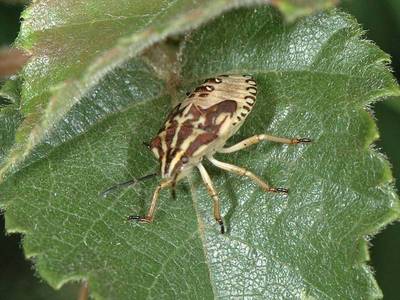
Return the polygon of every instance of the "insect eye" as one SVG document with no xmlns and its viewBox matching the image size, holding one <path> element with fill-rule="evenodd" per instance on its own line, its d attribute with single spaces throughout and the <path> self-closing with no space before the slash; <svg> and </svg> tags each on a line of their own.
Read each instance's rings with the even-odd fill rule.
<svg viewBox="0 0 400 300">
<path fill-rule="evenodd" d="M 187 156 L 183 156 L 181 159 L 182 163 L 184 164 L 188 163 L 189 159 Z"/>
</svg>

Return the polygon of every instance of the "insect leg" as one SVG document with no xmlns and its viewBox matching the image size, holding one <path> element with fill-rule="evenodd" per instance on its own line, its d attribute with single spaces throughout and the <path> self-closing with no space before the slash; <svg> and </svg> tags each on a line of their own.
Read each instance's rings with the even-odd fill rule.
<svg viewBox="0 0 400 300">
<path fill-rule="evenodd" d="M 217 222 L 220 226 L 221 230 L 221 234 L 224 234 L 225 232 L 224 224 L 221 216 L 220 207 L 220 202 L 216 191 L 214 187 L 211 179 L 203 165 L 201 163 L 197 166 L 199 170 L 203 180 L 207 188 L 209 195 L 212 197 L 214 205 L 213 211 L 214 209 L 214 217 Z"/>
<path fill-rule="evenodd" d="M 279 137 L 274 136 L 265 134 L 259 134 L 261 135 L 256 135 L 248 138 L 232 146 L 218 150 L 218 152 L 223 153 L 230 153 L 235 152 L 241 150 L 265 140 L 265 141 L 269 141 L 287 144 L 292 144 L 307 143 L 311 142 L 311 140 L 307 138 L 303 138 L 297 139 L 298 138 L 291 139 Z"/>
<path fill-rule="evenodd" d="M 147 216 L 143 216 L 133 215 L 128 216 L 128 220 L 136 221 L 146 223 L 150 223 L 153 221 L 157 203 L 159 198 L 159 194 L 161 190 L 162 189 L 171 185 L 171 181 L 164 181 L 159 184 L 154 191 L 150 207 L 146 215 Z"/>
<path fill-rule="evenodd" d="M 257 183 L 262 189 L 268 192 L 277 192 L 288 193 L 288 190 L 284 188 L 280 188 L 270 187 L 268 183 L 264 181 L 257 176 L 251 172 L 241 167 L 236 166 L 228 163 L 222 162 L 217 160 L 212 157 L 208 157 L 209 161 L 214 165 L 217 167 L 227 171 L 241 176 L 245 176 L 251 179 Z"/>
</svg>

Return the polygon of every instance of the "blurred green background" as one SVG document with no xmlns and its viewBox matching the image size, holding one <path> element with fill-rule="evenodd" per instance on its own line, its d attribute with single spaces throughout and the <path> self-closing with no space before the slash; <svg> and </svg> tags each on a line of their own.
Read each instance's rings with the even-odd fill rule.
<svg viewBox="0 0 400 300">
<path fill-rule="evenodd" d="M 40 299 L 75 299 L 77 294 L 78 286 L 73 284 L 67 285 L 59 291 L 55 291 L 37 277 L 32 267 L 32 263 L 24 259 L 23 251 L 21 247 L 19 235 L 5 235 L 3 216 L 0 216 L 0 299 L 29 299 L 33 300 Z M 375 42 L 386 52 L 392 55 L 392 67 L 396 77 L 400 80 L 400 0 L 342 0 L 341 5 L 342 9 L 349 12 L 356 17 L 366 31 L 367 37 Z M 400 299 L 400 223 L 396 223 L 389 226 L 370 241 L 371 265 L 375 271 L 378 283 L 384 293 L 384 299 Z M 375 113 L 381 137 L 377 144 L 388 157 L 392 165 L 395 178 L 400 178 L 400 150 L 400 122 L 400 98 L 392 98 L 375 105 Z M 0 47 L 10 45 L 17 35 L 20 23 L 19 17 L 23 8 L 22 4 L 6 4 L 14 1 L 0 1 Z M 397 190 L 400 190 L 400 181 L 396 181 Z"/>
</svg>

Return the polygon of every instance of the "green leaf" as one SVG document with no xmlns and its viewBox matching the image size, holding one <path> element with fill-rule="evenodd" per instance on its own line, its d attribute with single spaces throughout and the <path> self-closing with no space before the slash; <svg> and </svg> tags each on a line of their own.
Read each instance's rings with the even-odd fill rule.
<svg viewBox="0 0 400 300">
<path fill-rule="evenodd" d="M 187 79 L 207 77 L 216 73 L 240 73 L 257 74 L 260 95 L 256 110 L 248 121 L 253 126 L 245 126 L 235 141 L 260 132 L 266 132 L 277 135 L 311 137 L 314 142 L 310 146 L 293 147 L 261 143 L 254 151 L 224 159 L 249 168 L 277 186 L 288 186 L 291 192 L 288 198 L 263 194 L 256 186 L 249 184 L 247 180 L 228 178 L 234 181 L 230 184 L 218 176 L 221 190 L 225 191 L 223 198 L 233 199 L 224 212 L 230 216 L 231 240 L 227 242 L 205 230 L 205 239 L 212 267 L 211 276 L 220 284 L 236 280 L 228 295 L 241 295 L 247 279 L 253 276 L 266 279 L 250 286 L 245 292 L 271 296 L 278 286 L 282 286 L 283 298 L 292 298 L 299 294 L 320 298 L 377 298 L 380 293 L 365 262 L 367 257 L 365 235 L 375 233 L 379 226 L 399 216 L 399 204 L 391 184 L 392 179 L 390 169 L 384 158 L 369 146 L 378 134 L 374 123 L 365 106 L 380 97 L 399 93 L 398 86 L 384 64 L 390 58 L 372 44 L 360 39 L 361 30 L 349 16 L 336 11 L 301 20 L 295 26 L 287 27 L 271 12 L 246 12 L 232 14 L 232 20 L 243 19 L 249 27 L 239 22 L 216 22 L 194 36 L 184 52 L 183 75 Z M 205 224 L 212 224 L 205 194 L 196 193 Z M 215 256 L 215 250 L 223 257 L 236 257 L 235 263 L 226 262 Z M 217 49 L 208 47 L 218 43 Z M 263 261 L 261 268 L 255 261 Z"/>
<path fill-rule="evenodd" d="M 52 286 L 57 287 L 70 280 L 88 279 L 93 295 L 100 299 L 133 299 L 292 298 L 377 298 L 381 294 L 365 261 L 368 257 L 366 239 L 399 215 L 400 207 L 392 186 L 392 178 L 388 162 L 370 144 L 379 136 L 367 105 L 381 97 L 399 94 L 398 86 L 385 65 L 390 59 L 373 44 L 362 39 L 360 29 L 351 17 L 335 10 L 302 19 L 289 26 L 273 8 L 261 7 L 230 12 L 186 36 L 186 43 L 179 55 L 181 86 L 190 89 L 207 77 L 225 73 L 254 75 L 258 84 L 257 104 L 240 132 L 232 138 L 231 144 L 253 134 L 266 133 L 291 137 L 310 137 L 314 141 L 309 145 L 292 146 L 264 143 L 234 154 L 216 157 L 248 168 L 275 186 L 290 188 L 288 197 L 263 192 L 249 180 L 232 176 L 207 165 L 222 199 L 222 210 L 229 232 L 222 236 L 212 217 L 211 201 L 198 176 L 194 174 L 190 186 L 180 183 L 177 201 L 170 199 L 168 191 L 162 192 L 154 224 L 132 224 L 125 221 L 126 215 L 146 212 L 156 180 L 141 183 L 133 188 L 118 191 L 106 198 L 100 197 L 101 191 L 118 182 L 152 172 L 159 166 L 152 155 L 142 144 L 156 134 L 171 107 L 172 95 L 168 81 L 162 82 L 146 57 L 131 60 L 127 64 L 108 73 L 59 123 L 42 147 L 50 147 L 51 151 L 39 152 L 37 160 L 18 172 L 2 185 L 1 190 L 8 231 L 25 232 L 24 247 L 27 257 L 35 257 L 37 270 Z M 184 98 L 183 87 L 177 97 Z"/>
</svg>

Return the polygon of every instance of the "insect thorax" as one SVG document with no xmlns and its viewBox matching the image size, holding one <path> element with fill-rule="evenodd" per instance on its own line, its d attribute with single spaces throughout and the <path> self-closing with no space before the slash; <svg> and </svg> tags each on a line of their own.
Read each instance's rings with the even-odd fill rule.
<svg viewBox="0 0 400 300">
<path fill-rule="evenodd" d="M 169 115 L 156 137 L 152 140 L 150 145 L 153 152 L 160 162 L 162 177 L 174 177 L 178 180 L 182 177 L 205 156 L 211 155 L 224 146 L 225 142 L 240 128 L 255 103 L 257 90 L 255 81 L 251 76 L 231 75 L 222 75 L 217 77 L 208 79 L 194 90 L 184 101 L 176 106 Z"/>
</svg>

